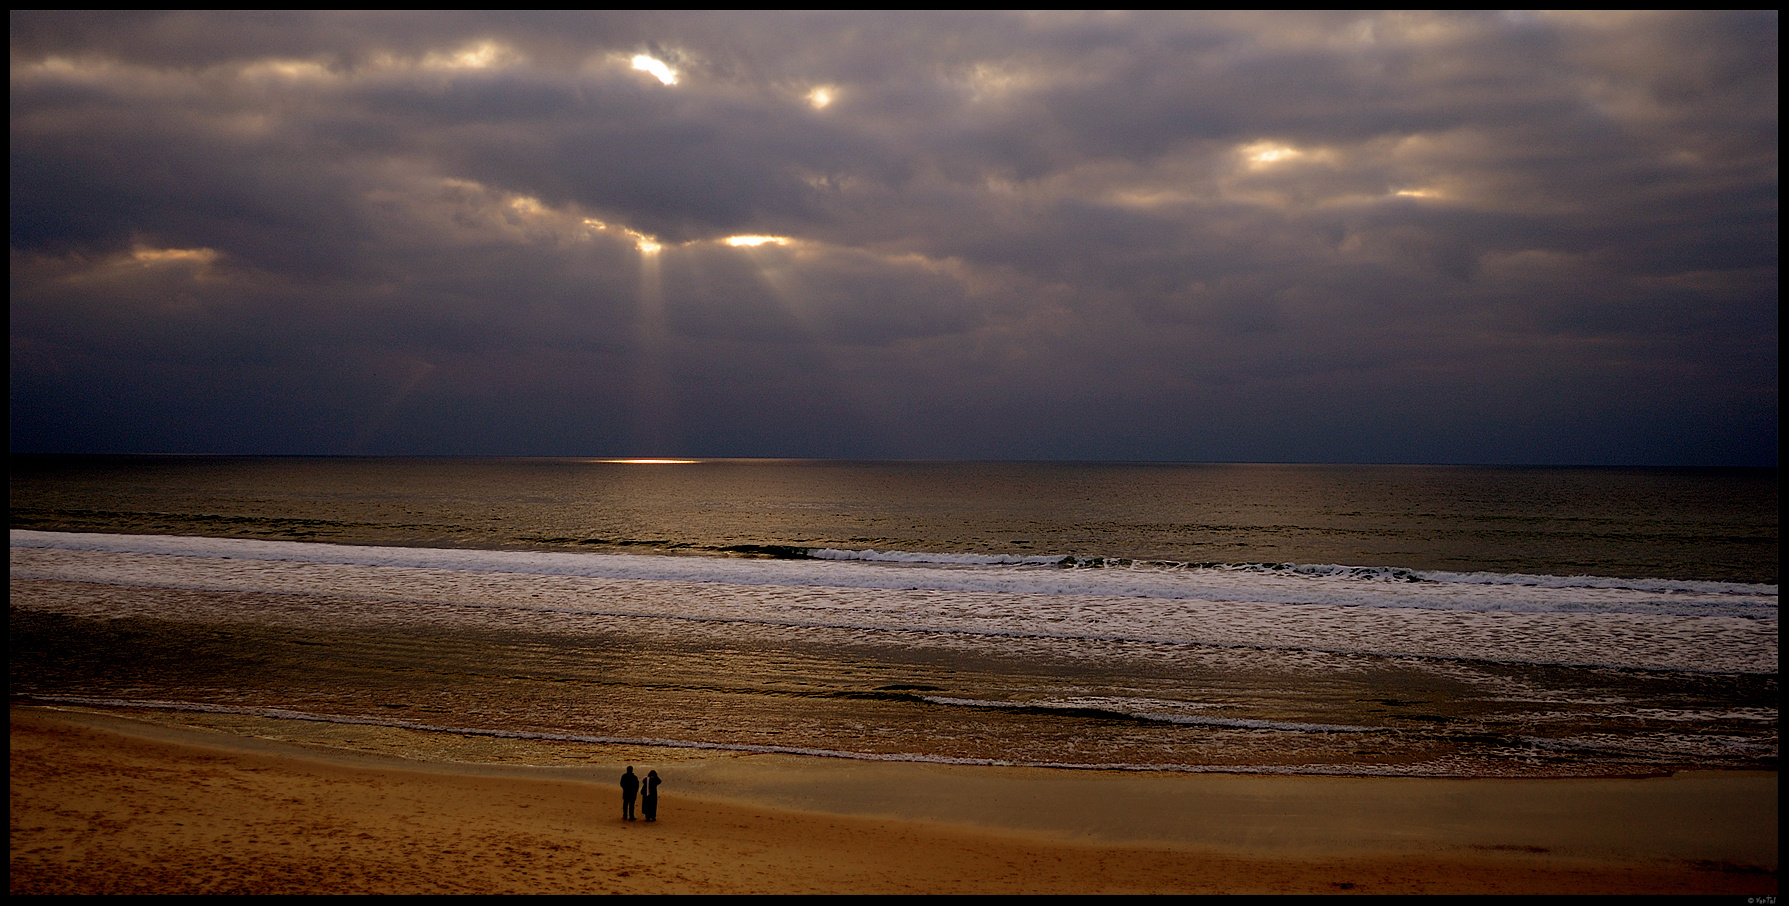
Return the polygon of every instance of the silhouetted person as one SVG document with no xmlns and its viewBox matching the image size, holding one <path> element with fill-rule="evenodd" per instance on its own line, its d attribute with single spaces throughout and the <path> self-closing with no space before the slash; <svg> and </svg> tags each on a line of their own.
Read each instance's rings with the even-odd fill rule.
<svg viewBox="0 0 1789 906">
<path fill-rule="evenodd" d="M 640 786 L 640 780 L 634 773 L 633 766 L 628 766 L 620 780 L 623 802 L 623 819 L 629 821 L 635 820 L 635 799 Z"/>
<path fill-rule="evenodd" d="M 655 770 L 649 772 L 642 785 L 641 792 L 643 810 L 646 821 L 651 822 L 656 821 L 657 797 L 657 789 L 661 782 Z"/>
</svg>

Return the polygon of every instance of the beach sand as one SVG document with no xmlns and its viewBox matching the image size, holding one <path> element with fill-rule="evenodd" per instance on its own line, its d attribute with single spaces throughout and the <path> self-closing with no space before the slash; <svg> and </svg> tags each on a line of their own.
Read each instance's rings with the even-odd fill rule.
<svg viewBox="0 0 1789 906">
<path fill-rule="evenodd" d="M 1574 780 L 1484 780 L 1084 772 L 879 762 L 641 748 L 589 750 L 612 763 L 531 768 L 412 761 L 87 711 L 16 705 L 11 710 L 11 893 L 1311 893 L 1777 893 L 1777 774 L 1697 772 L 1657 778 Z M 622 822 L 616 780 L 627 762 L 665 775 L 658 823 Z"/>
</svg>

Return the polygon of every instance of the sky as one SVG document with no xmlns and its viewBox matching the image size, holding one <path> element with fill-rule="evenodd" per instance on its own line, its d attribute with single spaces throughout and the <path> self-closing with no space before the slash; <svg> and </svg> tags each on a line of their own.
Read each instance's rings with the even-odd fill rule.
<svg viewBox="0 0 1789 906">
<path fill-rule="evenodd" d="M 13 452 L 759 457 L 1776 466 L 1778 439 L 1778 13 L 1383 14 L 1333 13 L 11 13 L 10 446 Z"/>
</svg>

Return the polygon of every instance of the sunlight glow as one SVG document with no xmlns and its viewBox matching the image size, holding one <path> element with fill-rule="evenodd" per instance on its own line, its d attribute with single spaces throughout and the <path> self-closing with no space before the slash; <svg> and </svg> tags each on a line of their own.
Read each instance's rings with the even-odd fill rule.
<svg viewBox="0 0 1789 906">
<path fill-rule="evenodd" d="M 457 70 L 464 69 L 488 69 L 503 63 L 514 62 L 514 53 L 501 44 L 491 41 L 482 41 L 467 46 L 457 51 L 449 53 L 431 52 L 422 59 L 421 63 L 424 68 Z"/>
<path fill-rule="evenodd" d="M 58 79 L 93 80 L 102 78 L 116 71 L 119 67 L 110 61 L 98 59 L 85 59 L 76 60 L 58 56 L 51 56 L 35 63 L 15 63 L 9 72 L 15 81 L 35 77 L 45 77 Z"/>
<path fill-rule="evenodd" d="M 323 80 L 333 77 L 328 67 L 318 62 L 306 60 L 270 59 L 248 63 L 242 68 L 243 77 L 256 78 L 264 78 L 269 77 L 290 80 Z"/>
<path fill-rule="evenodd" d="M 634 69 L 648 72 L 666 85 L 673 85 L 677 83 L 678 77 L 677 73 L 664 63 L 650 56 L 643 54 L 637 54 L 632 59 L 632 65 Z"/>
<path fill-rule="evenodd" d="M 586 218 L 582 221 L 586 227 L 596 231 L 615 230 L 624 234 L 633 240 L 638 251 L 644 254 L 653 254 L 659 252 L 663 246 L 655 238 L 626 227 L 613 226 L 595 218 Z"/>
<path fill-rule="evenodd" d="M 499 47 L 489 42 L 484 42 L 473 47 L 463 50 L 453 58 L 453 62 L 464 68 L 487 68 L 495 63 L 499 54 Z"/>
<path fill-rule="evenodd" d="M 625 464 L 686 464 L 699 462 L 698 460 L 686 459 L 610 459 L 596 460 L 599 462 Z"/>
<path fill-rule="evenodd" d="M 209 248 L 179 249 L 152 249 L 139 247 L 131 252 L 131 258 L 137 263 L 145 266 L 170 263 L 185 263 L 203 265 L 209 265 L 220 256 L 216 250 Z"/>
<path fill-rule="evenodd" d="M 1241 149 L 1253 167 L 1262 167 L 1302 157 L 1304 153 L 1295 148 L 1266 142 L 1259 142 Z"/>
<path fill-rule="evenodd" d="M 834 98 L 831 89 L 820 87 L 812 90 L 807 96 L 807 102 L 816 109 L 822 109 L 831 104 Z"/>
<path fill-rule="evenodd" d="M 791 241 L 786 237 L 755 235 L 742 235 L 724 238 L 723 242 L 731 246 L 740 247 L 753 247 L 766 244 L 784 245 Z"/>
<path fill-rule="evenodd" d="M 122 251 L 88 263 L 68 274 L 66 279 L 75 284 L 139 279 L 146 273 L 196 283 L 213 283 L 225 277 L 215 266 L 226 256 L 213 248 L 156 248 L 139 245 L 128 251 Z M 155 302 L 166 310 L 191 312 L 201 306 L 198 298 L 175 292 L 159 299 Z"/>
</svg>

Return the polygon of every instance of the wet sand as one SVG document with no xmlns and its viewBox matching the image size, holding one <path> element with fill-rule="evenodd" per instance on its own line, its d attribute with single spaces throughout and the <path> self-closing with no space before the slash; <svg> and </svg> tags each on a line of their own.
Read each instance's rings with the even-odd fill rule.
<svg viewBox="0 0 1789 906">
<path fill-rule="evenodd" d="M 615 762 L 574 767 L 510 768 L 404 760 L 139 721 L 115 715 L 15 705 L 11 710 L 11 892 L 16 893 L 1442 893 L 1777 893 L 1777 775 L 1773 772 L 1699 772 L 1644 779 L 1498 780 L 1089 773 L 636 749 L 599 752 Z M 616 779 L 627 760 L 665 775 L 659 823 L 621 821 Z"/>
</svg>

